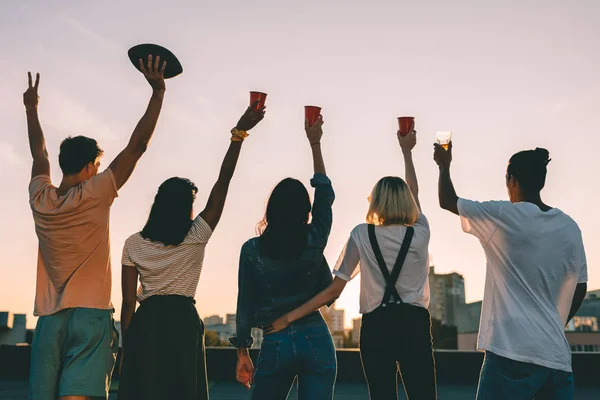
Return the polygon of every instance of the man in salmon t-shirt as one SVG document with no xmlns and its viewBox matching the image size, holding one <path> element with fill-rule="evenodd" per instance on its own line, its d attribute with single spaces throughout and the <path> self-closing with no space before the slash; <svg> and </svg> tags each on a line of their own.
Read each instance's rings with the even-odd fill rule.
<svg viewBox="0 0 600 400">
<path fill-rule="evenodd" d="M 141 70 L 152 88 L 152 94 L 147 110 L 137 125 L 127 146 L 102 173 L 98 173 L 103 152 L 94 139 L 81 136 L 65 138 L 60 147 L 59 162 L 64 177 L 57 188 L 51 182 L 48 154 L 37 111 L 39 99 L 38 95 L 39 73 L 34 84 L 29 73 L 29 87 L 24 94 L 30 147 L 33 158 L 32 177 L 29 187 L 30 203 L 39 242 L 36 291 L 34 315 L 39 316 L 33 340 L 30 381 L 30 399 L 55 400 L 80 400 L 107 397 L 119 342 L 112 315 L 109 225 L 110 208 L 119 190 L 127 181 L 147 147 L 155 129 L 166 89 L 163 74 L 166 64 L 149 56 L 147 62 L 140 60 Z"/>
</svg>

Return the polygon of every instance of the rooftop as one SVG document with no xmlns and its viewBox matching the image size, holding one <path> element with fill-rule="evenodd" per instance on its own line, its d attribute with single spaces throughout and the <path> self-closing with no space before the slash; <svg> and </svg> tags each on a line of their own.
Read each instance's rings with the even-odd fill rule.
<svg viewBox="0 0 600 400">
<path fill-rule="evenodd" d="M 436 361 L 439 396 L 441 400 L 450 400 L 475 399 L 479 371 L 483 357 L 481 353 L 471 352 L 441 350 L 436 352 Z M 234 349 L 226 348 L 207 348 L 207 358 L 211 400 L 235 400 L 249 399 L 249 392 L 235 382 L 234 373 L 236 357 Z M 0 346 L 0 398 L 4 400 L 27 400 L 27 378 L 29 365 L 30 347 L 24 346 Z M 335 390 L 335 400 L 349 400 L 368 399 L 368 394 L 362 371 L 359 352 L 355 350 L 338 350 L 338 378 Z M 576 385 L 575 398 L 581 400 L 600 398 L 600 386 L 597 382 L 597 369 L 600 364 L 600 353 L 573 353 L 573 365 Z M 109 400 L 117 400 L 116 391 L 119 377 L 115 377 Z M 296 400 L 297 396 L 293 388 L 288 399 Z M 403 392 L 400 388 L 400 399 L 404 399 Z M 252 351 L 253 358 L 257 357 L 257 351 Z"/>
</svg>

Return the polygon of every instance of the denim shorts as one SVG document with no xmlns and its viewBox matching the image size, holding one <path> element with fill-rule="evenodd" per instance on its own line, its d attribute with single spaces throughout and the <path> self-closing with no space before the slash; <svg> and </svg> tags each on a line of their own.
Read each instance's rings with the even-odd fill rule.
<svg viewBox="0 0 600 400">
<path fill-rule="evenodd" d="M 48 316 L 42 316 L 38 320 L 33 339 L 30 378 L 30 400 L 53 400 L 62 396 L 78 396 L 107 397 L 119 345 L 119 336 L 114 324 L 113 311 L 87 308 L 69 308 Z"/>
</svg>

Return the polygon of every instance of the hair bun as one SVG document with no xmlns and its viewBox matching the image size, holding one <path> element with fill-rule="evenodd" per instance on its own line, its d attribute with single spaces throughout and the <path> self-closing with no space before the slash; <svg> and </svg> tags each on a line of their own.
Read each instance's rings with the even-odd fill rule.
<svg viewBox="0 0 600 400">
<path fill-rule="evenodd" d="M 537 157 L 544 162 L 544 165 L 547 165 L 551 160 L 549 157 L 549 152 L 547 149 L 541 148 L 536 148 L 534 151 L 534 152 Z"/>
</svg>

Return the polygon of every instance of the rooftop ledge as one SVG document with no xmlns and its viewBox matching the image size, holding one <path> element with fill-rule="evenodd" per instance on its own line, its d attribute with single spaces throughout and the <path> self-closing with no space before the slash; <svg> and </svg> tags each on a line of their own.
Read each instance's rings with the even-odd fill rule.
<svg viewBox="0 0 600 400">
<path fill-rule="evenodd" d="M 436 350 L 435 355 L 438 385 L 441 399 L 473 399 L 475 393 L 484 353 L 474 351 Z M 236 350 L 232 348 L 214 347 L 206 350 L 208 376 L 211 386 L 211 399 L 243 399 L 247 397 L 247 391 L 235 383 Z M 0 398 L 19 400 L 27 397 L 7 397 L 2 388 L 11 387 L 11 382 L 16 389 L 14 393 L 25 390 L 28 377 L 31 351 L 31 346 L 8 346 L 0 345 Z M 367 392 L 358 349 L 337 349 L 338 371 L 335 399 L 365 399 Z M 598 372 L 600 368 L 600 353 L 575 353 L 573 355 L 573 367 L 577 399 L 600 399 L 600 385 L 598 381 Z M 254 349 L 249 352 L 255 361 L 259 351 Z M 115 376 L 115 383 L 118 383 L 118 376 Z M 294 395 L 290 395 L 290 400 L 295 399 Z M 117 399 L 112 394 L 110 400 Z"/>
</svg>

